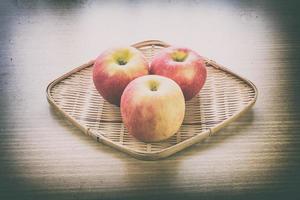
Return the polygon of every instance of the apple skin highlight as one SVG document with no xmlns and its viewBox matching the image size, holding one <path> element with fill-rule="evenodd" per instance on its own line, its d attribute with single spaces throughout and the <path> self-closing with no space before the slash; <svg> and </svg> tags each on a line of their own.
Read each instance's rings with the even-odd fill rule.
<svg viewBox="0 0 300 200">
<path fill-rule="evenodd" d="M 201 89 L 206 81 L 207 73 L 205 66 L 204 60 L 199 54 L 192 50 L 187 48 L 173 47 L 168 48 L 164 49 L 154 57 L 151 63 L 150 68 L 150 74 L 155 74 L 167 77 L 173 80 L 179 85 L 183 92 L 186 101 L 191 99 L 198 94 Z"/>
<path fill-rule="evenodd" d="M 156 75 L 149 75 L 140 77 L 132 81 L 125 89 L 121 99 L 121 113 L 123 121 L 129 133 L 139 140 L 146 142 L 156 142 L 164 140 L 175 134 L 179 129 L 183 121 L 185 113 L 185 103 L 183 94 L 179 86 L 172 80 L 168 78 Z"/>
<path fill-rule="evenodd" d="M 132 47 L 121 47 L 119 48 L 109 49 L 100 55 L 95 61 L 93 71 L 93 81 L 96 88 L 103 98 L 109 102 L 118 106 L 120 105 L 121 96 L 124 90 L 129 83 L 136 78 L 148 74 L 148 63 L 140 51 Z"/>
</svg>

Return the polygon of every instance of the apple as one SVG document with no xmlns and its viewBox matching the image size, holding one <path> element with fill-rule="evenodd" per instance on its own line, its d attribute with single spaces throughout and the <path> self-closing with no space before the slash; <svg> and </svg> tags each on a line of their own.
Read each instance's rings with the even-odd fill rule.
<svg viewBox="0 0 300 200">
<path fill-rule="evenodd" d="M 176 82 L 180 87 L 184 95 L 186 101 L 190 100 L 199 93 L 205 82 L 207 75 L 207 73 L 204 60 L 199 54 L 192 50 L 187 48 L 175 47 L 169 47 L 164 49 L 154 57 L 150 65 L 150 74 L 154 74 L 164 76 L 170 78 Z"/>
<path fill-rule="evenodd" d="M 121 107 L 120 105 L 122 119 L 129 133 L 136 138 L 145 142 L 155 142 L 164 140 L 175 134 L 179 129 L 183 121 L 185 113 L 185 102 L 183 94 L 177 83 L 170 79 L 159 75 L 148 75 L 137 78 L 128 84 L 121 97 Z"/>
<path fill-rule="evenodd" d="M 126 86 L 133 80 L 138 77 L 148 74 L 149 65 L 142 53 L 133 47 L 121 47 L 109 49 L 104 52 L 95 60 L 93 68 L 93 81 L 96 88 L 103 98 L 109 102 L 118 106 L 120 105 L 120 99 L 123 92 Z"/>
</svg>

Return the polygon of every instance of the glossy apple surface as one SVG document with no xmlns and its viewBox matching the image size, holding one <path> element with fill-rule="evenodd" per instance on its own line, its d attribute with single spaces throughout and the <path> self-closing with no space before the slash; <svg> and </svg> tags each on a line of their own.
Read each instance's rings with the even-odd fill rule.
<svg viewBox="0 0 300 200">
<path fill-rule="evenodd" d="M 190 100 L 199 93 L 205 82 L 207 76 L 207 72 L 205 66 L 204 60 L 199 54 L 192 50 L 187 48 L 173 47 L 168 48 L 164 49 L 154 57 L 150 65 L 150 74 L 154 74 L 164 76 L 170 78 L 176 82 L 181 88 L 183 92 L 186 101 Z"/>
<path fill-rule="evenodd" d="M 138 78 L 132 81 L 125 89 L 121 99 L 121 113 L 123 121 L 129 133 L 139 140 L 146 142 L 155 142 L 164 140 L 175 134 L 179 129 L 183 121 L 185 113 L 185 103 L 183 94 L 179 86 L 172 80 L 163 76 L 153 75 L 146 75 Z"/>
<path fill-rule="evenodd" d="M 133 80 L 138 77 L 148 74 L 148 64 L 142 53 L 133 47 L 123 47 L 121 48 L 116 48 L 107 50 L 100 55 L 95 61 L 93 69 L 93 81 L 96 88 L 103 98 L 109 102 L 118 106 L 120 105 L 120 99 L 123 92 L 126 86 Z"/>
</svg>

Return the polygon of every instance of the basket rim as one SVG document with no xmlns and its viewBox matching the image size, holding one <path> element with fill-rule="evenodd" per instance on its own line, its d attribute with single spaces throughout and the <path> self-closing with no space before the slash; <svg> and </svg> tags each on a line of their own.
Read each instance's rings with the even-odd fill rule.
<svg viewBox="0 0 300 200">
<path fill-rule="evenodd" d="M 222 71 L 230 74 L 242 80 L 250 87 L 254 90 L 254 96 L 252 100 L 235 114 L 217 124 L 213 127 L 206 130 L 202 132 L 197 135 L 180 142 L 164 149 L 156 151 L 146 153 L 142 151 L 129 148 L 112 141 L 107 138 L 103 136 L 103 131 L 96 131 L 91 128 L 89 128 L 84 125 L 77 122 L 77 120 L 68 114 L 55 103 L 54 99 L 51 94 L 51 89 L 60 82 L 68 77 L 73 74 L 85 68 L 90 67 L 94 64 L 94 59 L 82 65 L 77 67 L 55 79 L 48 84 L 46 88 L 46 95 L 48 102 L 73 124 L 86 134 L 91 136 L 99 142 L 102 142 L 119 150 L 129 154 L 134 157 L 139 159 L 146 160 L 155 160 L 167 157 L 192 145 L 199 142 L 204 139 L 208 136 L 210 136 L 222 128 L 226 126 L 238 118 L 248 110 L 254 105 L 258 97 L 258 90 L 254 83 L 247 79 L 237 74 L 225 67 L 221 65 L 210 59 L 203 57 L 207 66 L 210 66 Z M 136 48 L 140 48 L 153 45 L 156 46 L 167 47 L 171 45 L 159 40 L 146 40 L 148 41 L 139 42 L 131 45 Z"/>
</svg>

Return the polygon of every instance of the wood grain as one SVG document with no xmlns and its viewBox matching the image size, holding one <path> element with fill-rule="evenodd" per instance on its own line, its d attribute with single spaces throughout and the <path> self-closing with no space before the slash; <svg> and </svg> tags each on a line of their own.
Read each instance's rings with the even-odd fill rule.
<svg viewBox="0 0 300 200">
<path fill-rule="evenodd" d="M 299 134 L 300 108 L 299 104 L 300 76 L 300 58 L 298 54 L 300 45 L 300 20 L 299 3 L 291 1 L 232 1 L 210 2 L 188 1 L 155 1 L 149 2 L 131 1 L 117 2 L 75 1 L 17 1 L 0 2 L 0 199 L 249 199 L 297 199 L 300 195 L 298 190 L 300 182 L 300 139 Z M 258 100 L 254 107 L 241 118 L 209 139 L 171 157 L 158 161 L 140 161 L 98 143 L 87 137 L 65 120 L 49 106 L 45 96 L 45 89 L 48 83 L 62 74 L 97 56 L 101 51 L 110 46 L 127 45 L 147 39 L 159 39 L 171 44 L 184 45 L 194 49 L 203 55 L 213 59 L 254 82 L 259 90 Z"/>
</svg>

